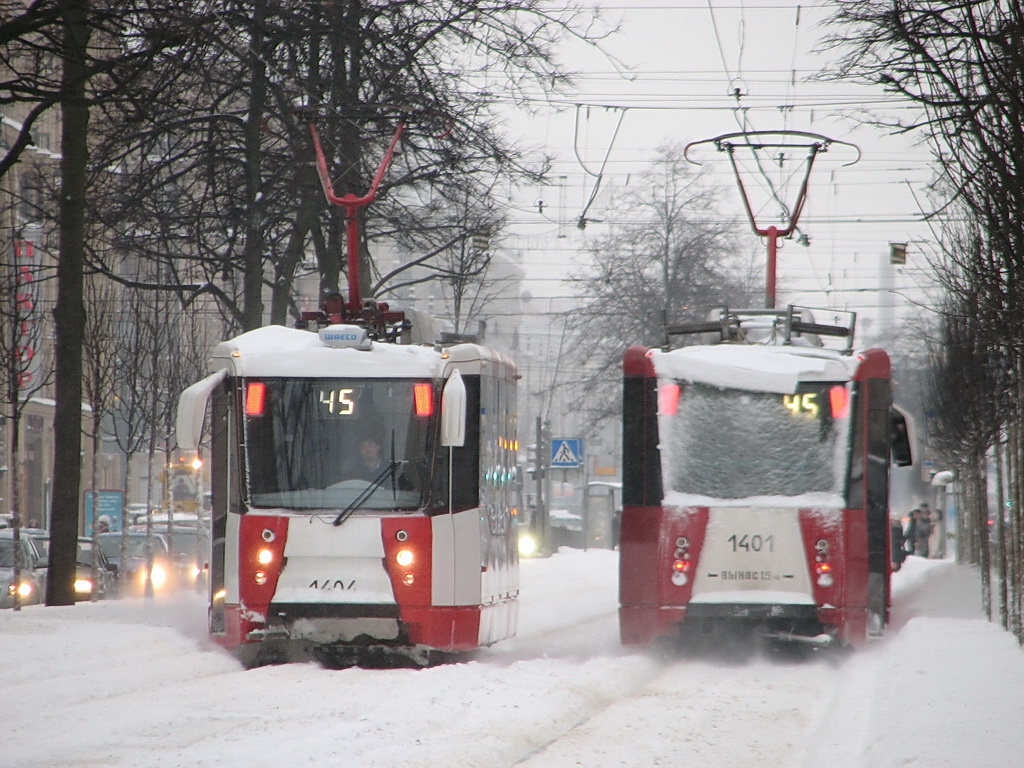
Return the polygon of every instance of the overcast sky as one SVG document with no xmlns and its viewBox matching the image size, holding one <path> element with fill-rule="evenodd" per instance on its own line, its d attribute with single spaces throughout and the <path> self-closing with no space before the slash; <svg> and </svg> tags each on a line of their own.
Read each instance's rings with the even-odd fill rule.
<svg viewBox="0 0 1024 768">
<path fill-rule="evenodd" d="M 814 51 L 824 32 L 825 9 L 779 0 L 641 0 L 637 2 L 599 2 L 606 23 L 620 27 L 603 45 L 633 72 L 622 76 L 608 60 L 576 43 L 565 47 L 565 63 L 581 72 L 578 93 L 556 99 L 537 93 L 538 116 L 523 123 L 523 142 L 539 145 L 559 158 L 553 174 L 558 186 L 521 191 L 514 199 L 517 237 L 509 243 L 524 254 L 530 289 L 537 296 L 566 294 L 557 280 L 578 257 L 588 239 L 606 234 L 611 222 L 590 223 L 582 232 L 576 225 L 599 178 L 603 191 L 635 183 L 660 144 L 686 144 L 744 130 L 800 130 L 855 144 L 862 151 L 858 163 L 856 151 L 835 143 L 816 159 L 799 230 L 810 238 L 810 248 L 786 242 L 779 256 L 779 301 L 860 309 L 870 316 L 884 300 L 872 288 L 895 289 L 897 304 L 924 299 L 920 287 L 928 269 L 924 256 L 932 235 L 919 219 L 929 178 L 928 153 L 906 137 L 894 137 L 860 126 L 846 116 L 864 108 L 907 111 L 878 89 L 809 80 L 829 63 L 829 57 Z M 761 255 L 765 245 L 750 230 L 727 158 L 710 144 L 695 148 L 692 155 L 724 188 L 728 213 L 742 221 L 740 244 Z M 766 186 L 755 175 L 747 179 L 759 226 L 773 225 L 776 206 L 765 205 Z M 789 166 L 771 177 L 788 205 L 794 199 L 802 176 Z M 908 267 L 885 274 L 889 242 L 910 242 Z M 806 149 L 787 150 L 798 166 L 806 156 Z M 588 217 L 601 218 L 601 198 L 588 210 Z"/>
</svg>

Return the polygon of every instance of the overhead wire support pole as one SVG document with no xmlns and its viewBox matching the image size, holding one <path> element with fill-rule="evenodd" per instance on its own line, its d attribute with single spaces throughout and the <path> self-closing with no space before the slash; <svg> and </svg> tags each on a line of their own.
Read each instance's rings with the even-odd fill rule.
<svg viewBox="0 0 1024 768">
<path fill-rule="evenodd" d="M 747 131 L 724 134 L 714 138 L 693 142 L 685 146 L 684 155 L 689 162 L 700 165 L 689 157 L 689 152 L 692 147 L 702 144 L 713 143 L 719 151 L 724 151 L 728 155 L 751 227 L 757 235 L 767 239 L 767 251 L 765 305 L 766 309 L 774 309 L 776 304 L 777 261 L 778 239 L 793 235 L 806 201 L 810 174 L 817 155 L 828 150 L 829 145 L 834 143 L 852 147 L 857 151 L 857 158 L 843 165 L 851 165 L 860 159 L 860 150 L 855 145 L 813 133 L 789 130 L 772 131 Z M 735 157 L 736 148 L 745 148 L 755 152 L 762 149 L 803 148 L 807 150 L 804 174 L 797 197 L 785 226 L 759 226 Z M 765 136 L 778 138 L 774 140 L 760 140 Z M 794 142 L 793 139 L 807 139 L 802 142 Z"/>
</svg>

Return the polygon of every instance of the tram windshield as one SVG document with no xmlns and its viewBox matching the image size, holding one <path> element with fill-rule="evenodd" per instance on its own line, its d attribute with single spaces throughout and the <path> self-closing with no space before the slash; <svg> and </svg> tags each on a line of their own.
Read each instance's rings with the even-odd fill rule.
<svg viewBox="0 0 1024 768">
<path fill-rule="evenodd" d="M 245 380 L 243 392 L 246 473 L 249 502 L 253 507 L 304 509 L 414 509 L 423 505 L 429 485 L 429 447 L 436 406 L 432 382 L 406 379 L 346 379 L 270 378 Z"/>
<path fill-rule="evenodd" d="M 793 395 L 720 388 L 706 384 L 687 382 L 663 382 L 659 389 L 659 423 L 666 490 L 724 499 L 736 499 L 763 496 L 795 496 L 811 493 L 843 493 L 848 446 L 849 390 L 844 383 L 801 383 Z"/>
</svg>

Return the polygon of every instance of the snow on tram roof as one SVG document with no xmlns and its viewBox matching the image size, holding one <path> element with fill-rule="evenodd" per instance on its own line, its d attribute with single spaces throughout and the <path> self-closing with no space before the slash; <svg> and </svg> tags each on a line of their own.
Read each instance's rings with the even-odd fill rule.
<svg viewBox="0 0 1024 768">
<path fill-rule="evenodd" d="M 666 352 L 654 350 L 652 360 L 655 371 L 659 376 L 703 383 L 722 388 L 790 394 L 796 391 L 797 382 L 805 381 L 845 381 L 851 378 L 857 366 L 856 359 L 831 350 L 821 348 L 775 345 L 722 344 L 718 345 L 684 347 Z"/>
<path fill-rule="evenodd" d="M 414 377 L 439 375 L 442 363 L 441 354 L 432 347 L 374 343 L 370 351 L 348 348 L 335 348 L 325 345 L 317 333 L 283 326 L 264 326 L 215 345 L 210 365 L 211 370 L 222 368 L 227 361 L 234 376 L 326 377 Z"/>
</svg>

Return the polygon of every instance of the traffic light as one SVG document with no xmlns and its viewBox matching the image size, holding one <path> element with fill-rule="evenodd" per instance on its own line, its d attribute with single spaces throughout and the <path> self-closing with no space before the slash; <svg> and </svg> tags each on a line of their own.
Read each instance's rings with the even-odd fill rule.
<svg viewBox="0 0 1024 768">
<path fill-rule="evenodd" d="M 907 254 L 907 243 L 890 243 L 890 263 L 896 265 L 902 265 L 906 264 Z"/>
</svg>

